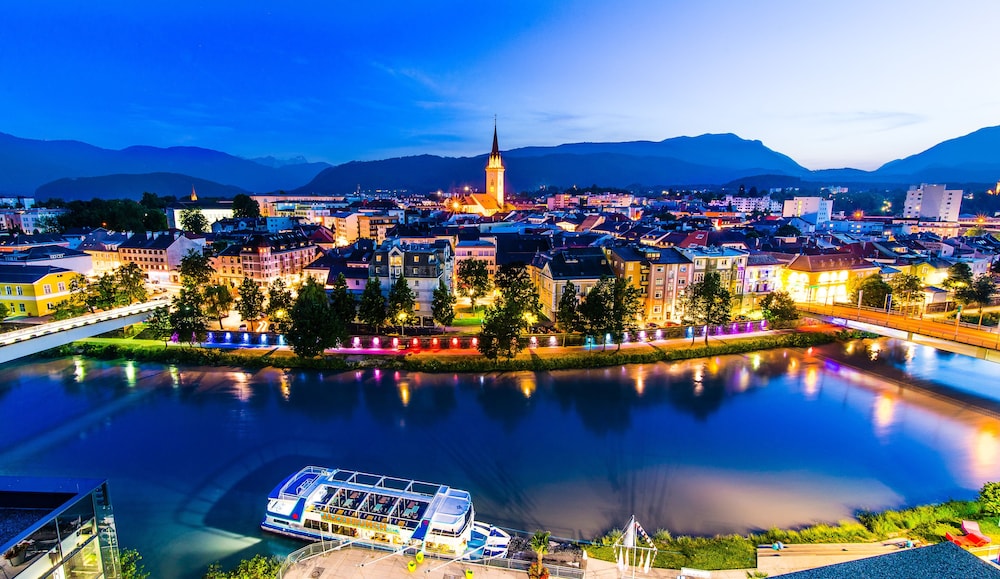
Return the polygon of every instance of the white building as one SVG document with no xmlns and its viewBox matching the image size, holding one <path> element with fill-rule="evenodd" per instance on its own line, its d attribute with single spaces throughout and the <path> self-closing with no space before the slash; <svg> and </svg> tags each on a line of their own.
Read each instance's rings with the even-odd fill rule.
<svg viewBox="0 0 1000 579">
<path fill-rule="evenodd" d="M 782 203 L 771 199 L 769 195 L 758 197 L 744 197 L 734 196 L 730 194 L 721 199 L 713 199 L 708 205 L 715 207 L 732 207 L 734 211 L 744 213 L 750 213 L 757 211 L 764 213 L 776 213 L 782 210 Z"/>
<path fill-rule="evenodd" d="M 904 206 L 904 218 L 917 219 L 931 219 L 941 221 L 957 222 L 963 195 L 963 190 L 947 190 L 945 185 L 929 184 L 922 184 L 918 187 L 912 185 L 908 191 Z"/>
<path fill-rule="evenodd" d="M 816 215 L 816 226 L 831 220 L 833 201 L 819 197 L 795 197 L 784 202 L 782 216 L 787 218 L 792 217 L 801 217 L 814 214 Z"/>
</svg>

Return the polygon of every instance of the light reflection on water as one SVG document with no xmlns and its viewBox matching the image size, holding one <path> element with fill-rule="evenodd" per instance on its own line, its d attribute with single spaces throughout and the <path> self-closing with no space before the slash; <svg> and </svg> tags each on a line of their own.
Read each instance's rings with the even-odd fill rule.
<svg viewBox="0 0 1000 579">
<path fill-rule="evenodd" d="M 648 529 L 667 528 L 676 533 L 716 533 L 844 519 L 856 510 L 972 496 L 982 483 L 1000 474 L 1000 425 L 995 418 L 898 386 L 905 370 L 927 379 L 962 368 L 968 383 L 993 371 L 986 361 L 956 359 L 899 342 L 879 341 L 873 361 L 871 342 L 817 348 L 813 353 L 784 350 L 666 364 L 649 364 L 582 371 L 428 375 L 366 370 L 335 374 L 267 369 L 254 371 L 115 363 L 70 359 L 0 369 L 0 415 L 14 418 L 0 422 L 0 472 L 109 477 L 123 544 L 140 548 L 154 576 L 198 577 L 209 563 L 258 552 L 286 553 L 298 544 L 262 534 L 257 528 L 266 494 L 282 477 L 308 462 L 439 482 L 471 490 L 480 518 L 516 529 L 546 528 L 558 536 L 591 538 L 621 524 L 634 512 Z M 898 372 L 887 380 L 868 372 Z"/>
</svg>

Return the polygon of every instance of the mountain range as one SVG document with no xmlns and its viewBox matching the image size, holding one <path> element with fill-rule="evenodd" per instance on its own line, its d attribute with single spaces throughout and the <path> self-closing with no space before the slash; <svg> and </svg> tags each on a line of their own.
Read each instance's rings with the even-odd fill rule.
<svg viewBox="0 0 1000 579">
<path fill-rule="evenodd" d="M 121 150 L 104 149 L 76 141 L 47 141 L 24 139 L 0 133 L 0 194 L 75 199 L 98 197 L 140 198 L 143 191 L 180 196 L 187 195 L 193 185 L 203 197 L 230 197 L 241 192 L 347 193 L 360 189 L 407 189 L 419 192 L 470 186 L 481 187 L 487 156 L 455 157 L 420 155 L 373 161 L 354 161 L 334 166 L 298 158 L 282 160 L 269 157 L 246 159 L 204 148 L 132 146 Z M 905 185 L 926 182 L 994 184 L 1000 177 L 1000 127 L 990 127 L 941 143 L 918 154 L 890 162 L 872 172 L 848 168 L 811 171 L 759 141 L 744 139 L 732 134 L 709 134 L 693 137 L 676 137 L 657 142 L 577 143 L 548 147 L 526 147 L 502 152 L 511 190 L 533 190 L 543 185 L 662 186 L 713 186 L 751 179 L 754 183 L 877 184 Z"/>
</svg>

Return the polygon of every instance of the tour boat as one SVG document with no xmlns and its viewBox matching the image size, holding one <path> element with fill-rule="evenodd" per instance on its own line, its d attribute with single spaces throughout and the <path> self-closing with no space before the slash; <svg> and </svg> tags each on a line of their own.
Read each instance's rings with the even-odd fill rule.
<svg viewBox="0 0 1000 579">
<path fill-rule="evenodd" d="M 477 521 L 469 492 L 442 485 L 347 470 L 308 466 L 286 478 L 269 494 L 265 518 L 261 525 L 263 530 L 312 541 L 335 539 L 396 551 L 412 548 L 446 557 L 474 559 L 506 557 L 510 535 L 502 529 Z"/>
</svg>

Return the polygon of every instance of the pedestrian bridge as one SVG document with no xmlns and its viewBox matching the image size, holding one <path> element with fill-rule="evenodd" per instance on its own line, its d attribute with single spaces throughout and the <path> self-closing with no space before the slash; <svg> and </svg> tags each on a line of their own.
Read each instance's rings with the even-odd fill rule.
<svg viewBox="0 0 1000 579">
<path fill-rule="evenodd" d="M 77 340 L 103 334 L 133 324 L 144 321 L 152 311 L 169 305 L 169 298 L 159 298 L 154 300 L 64 320 L 47 323 L 0 334 L 0 364 L 8 362 L 49 349 L 65 345 Z"/>
<path fill-rule="evenodd" d="M 972 324 L 926 318 L 916 318 L 869 308 L 841 305 L 799 304 L 796 308 L 811 317 L 841 326 L 870 332 L 889 337 L 902 339 L 943 350 L 1000 363 L 1000 333 L 990 331 Z"/>
</svg>

